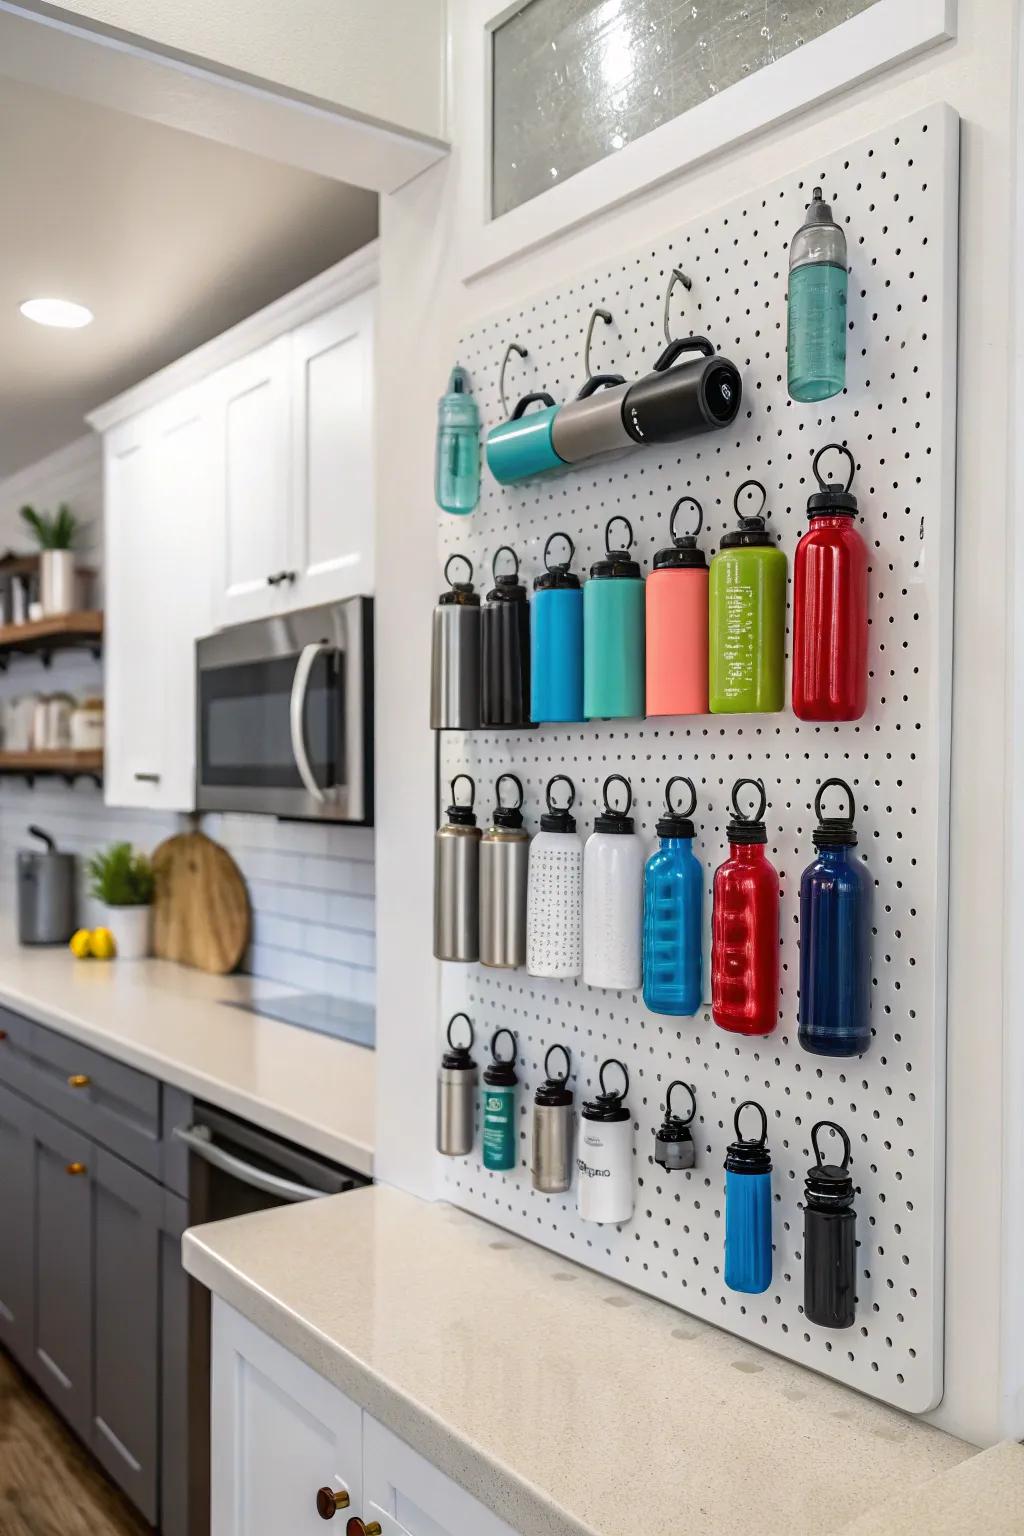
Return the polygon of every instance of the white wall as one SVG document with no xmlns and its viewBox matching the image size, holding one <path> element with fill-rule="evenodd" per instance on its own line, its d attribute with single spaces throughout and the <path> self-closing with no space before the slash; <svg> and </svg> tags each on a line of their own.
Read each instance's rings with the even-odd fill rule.
<svg viewBox="0 0 1024 1536">
<path fill-rule="evenodd" d="M 1004 1157 L 1012 1150 L 1002 1104 L 1004 1049 L 1018 1025 L 1006 982 L 1002 882 L 1007 869 L 1002 819 L 1012 763 L 1002 701 L 1014 674 L 1009 615 L 1016 528 L 1008 495 L 1008 414 L 1017 7 L 1012 0 L 959 0 L 959 39 L 774 128 L 465 286 L 457 279 L 472 203 L 458 146 L 483 133 L 482 102 L 460 98 L 472 38 L 457 24 L 452 43 L 453 156 L 381 203 L 380 397 L 402 399 L 400 454 L 393 433 L 381 444 L 378 466 L 379 547 L 394 554 L 382 561 L 378 591 L 378 881 L 380 1064 L 378 1125 L 392 1128 L 377 1151 L 380 1177 L 429 1194 L 433 1098 L 428 1088 L 437 1066 L 437 968 L 430 955 L 431 833 L 435 818 L 433 743 L 426 726 L 428 614 L 440 588 L 431 487 L 435 409 L 458 334 L 472 322 L 594 262 L 597 250 L 611 255 L 776 177 L 787 165 L 804 163 L 936 100 L 948 100 L 963 118 L 957 540 L 949 978 L 946 1386 L 934 1421 L 981 1444 L 1024 1432 L 1019 1377 L 1010 1358 L 1008 1306 L 1019 1305 L 1020 1284 L 1002 1286 L 1010 1211 L 1004 1216 Z M 1006 1097 L 1020 1110 L 1020 1086 Z M 413 355 L 431 366 L 410 367 Z"/>
</svg>

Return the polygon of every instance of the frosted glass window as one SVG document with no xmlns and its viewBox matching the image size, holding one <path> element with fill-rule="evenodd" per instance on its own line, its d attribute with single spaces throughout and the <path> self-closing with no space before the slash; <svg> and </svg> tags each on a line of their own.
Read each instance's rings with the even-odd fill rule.
<svg viewBox="0 0 1024 1536">
<path fill-rule="evenodd" d="M 493 32 L 492 217 L 505 213 L 795 49 L 870 8 L 878 0 L 686 0 L 531 0 Z"/>
</svg>

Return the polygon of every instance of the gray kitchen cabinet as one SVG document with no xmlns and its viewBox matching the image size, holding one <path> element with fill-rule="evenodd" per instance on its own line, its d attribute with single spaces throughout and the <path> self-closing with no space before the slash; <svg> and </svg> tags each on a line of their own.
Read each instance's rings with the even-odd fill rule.
<svg viewBox="0 0 1024 1536">
<path fill-rule="evenodd" d="M 27 1360 L 32 1350 L 34 1307 L 34 1227 L 32 1107 L 18 1095 L 0 1085 L 0 1264 L 0 1342 L 20 1359 Z"/>
<path fill-rule="evenodd" d="M 37 1107 L 32 1114 L 32 1180 L 35 1198 L 35 1327 L 29 1366 L 43 1390 L 83 1441 L 91 1439 L 93 1342 L 92 1319 L 92 1180 L 95 1149 L 88 1137 Z"/>
</svg>

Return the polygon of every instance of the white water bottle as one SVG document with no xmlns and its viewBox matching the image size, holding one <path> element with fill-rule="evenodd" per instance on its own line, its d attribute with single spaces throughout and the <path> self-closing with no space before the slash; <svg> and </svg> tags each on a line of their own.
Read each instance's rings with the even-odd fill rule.
<svg viewBox="0 0 1024 1536">
<path fill-rule="evenodd" d="M 639 990 L 642 982 L 642 925 L 645 848 L 630 814 L 633 794 L 628 779 L 612 773 L 603 784 L 604 811 L 595 819 L 595 828 L 584 849 L 583 933 L 583 979 L 589 986 L 618 990 Z M 626 786 L 627 800 L 623 811 L 615 811 L 608 799 L 609 786 L 616 780 Z"/>
<path fill-rule="evenodd" d="M 577 1160 L 578 1182 L 578 1211 L 581 1219 L 606 1224 L 620 1224 L 631 1220 L 634 1208 L 633 1136 L 634 1129 L 631 1112 L 624 1102 L 629 1086 L 628 1071 L 623 1063 L 612 1058 L 602 1063 L 599 1073 L 600 1092 L 594 1100 L 585 1102 L 581 1113 Z M 609 1092 L 605 1087 L 604 1077 L 608 1066 L 617 1066 L 623 1075 L 624 1085 L 620 1092 Z"/>
<path fill-rule="evenodd" d="M 572 978 L 581 975 L 582 956 L 583 841 L 576 831 L 576 823 L 570 812 L 575 799 L 575 786 L 565 774 L 556 774 L 546 786 L 547 813 L 541 816 L 539 833 L 535 835 L 530 845 L 527 913 L 527 969 L 532 976 L 552 978 Z M 556 807 L 552 800 L 552 788 L 560 780 L 569 786 L 569 798 L 566 807 Z"/>
</svg>

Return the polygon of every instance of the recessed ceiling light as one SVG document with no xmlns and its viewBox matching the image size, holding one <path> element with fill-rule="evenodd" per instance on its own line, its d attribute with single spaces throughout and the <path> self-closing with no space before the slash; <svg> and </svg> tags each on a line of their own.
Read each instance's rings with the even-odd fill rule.
<svg viewBox="0 0 1024 1536">
<path fill-rule="evenodd" d="M 66 300 L 51 298 L 33 298 L 20 304 L 20 314 L 31 320 L 45 326 L 76 329 L 88 325 L 94 318 L 92 311 L 82 305 Z"/>
</svg>

